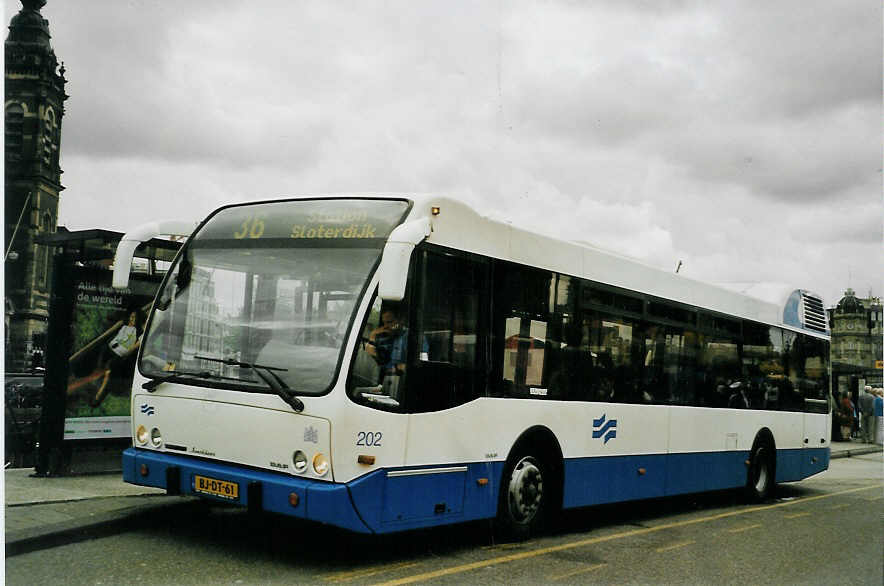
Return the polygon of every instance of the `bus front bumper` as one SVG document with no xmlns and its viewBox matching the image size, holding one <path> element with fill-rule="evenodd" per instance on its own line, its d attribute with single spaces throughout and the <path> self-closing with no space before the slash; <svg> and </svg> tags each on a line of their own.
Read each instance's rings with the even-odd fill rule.
<svg viewBox="0 0 884 586">
<path fill-rule="evenodd" d="M 246 507 L 251 510 L 272 512 L 333 525 L 359 533 L 372 533 L 356 512 L 346 485 L 300 478 L 285 474 L 245 468 L 184 456 L 180 456 L 130 447 L 122 453 L 123 480 L 128 483 L 165 489 L 168 494 L 192 495 Z"/>
</svg>

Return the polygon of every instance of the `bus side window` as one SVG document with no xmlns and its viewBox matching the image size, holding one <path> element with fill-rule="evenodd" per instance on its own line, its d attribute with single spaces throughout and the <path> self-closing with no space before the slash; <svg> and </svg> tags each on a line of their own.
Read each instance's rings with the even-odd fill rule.
<svg viewBox="0 0 884 586">
<path fill-rule="evenodd" d="M 784 386 L 780 398 L 783 410 L 792 411 L 804 411 L 804 398 L 802 394 L 802 383 L 805 361 L 802 340 L 794 331 L 783 330 L 782 334 L 783 340 L 782 367 L 784 375 Z"/>
<path fill-rule="evenodd" d="M 549 272 L 508 263 L 499 263 L 495 269 L 495 311 L 493 327 L 495 334 L 494 351 L 499 367 L 496 394 L 502 396 L 526 398 L 550 398 L 549 380 L 556 366 L 549 363 L 553 348 L 548 336 L 552 333 L 550 304 L 555 302 L 555 275 Z"/>
</svg>

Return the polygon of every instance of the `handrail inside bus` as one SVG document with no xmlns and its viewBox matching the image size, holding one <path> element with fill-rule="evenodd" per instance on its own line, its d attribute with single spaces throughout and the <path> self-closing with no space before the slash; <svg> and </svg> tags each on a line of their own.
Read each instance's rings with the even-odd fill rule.
<svg viewBox="0 0 884 586">
<path fill-rule="evenodd" d="M 128 285 L 131 266 L 135 251 L 140 244 L 160 235 L 189 236 L 198 223 L 175 219 L 173 220 L 155 221 L 143 224 L 126 233 L 118 244 L 115 255 L 112 285 L 114 289 L 125 289 Z"/>
</svg>

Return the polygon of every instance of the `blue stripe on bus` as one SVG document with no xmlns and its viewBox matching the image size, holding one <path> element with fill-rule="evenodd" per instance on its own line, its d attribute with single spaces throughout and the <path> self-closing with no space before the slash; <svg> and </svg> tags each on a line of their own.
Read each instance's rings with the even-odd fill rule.
<svg viewBox="0 0 884 586">
<path fill-rule="evenodd" d="M 180 490 L 182 494 L 194 494 L 193 477 L 197 474 L 238 483 L 241 492 L 235 504 L 248 506 L 247 486 L 251 482 L 261 482 L 264 510 L 312 520 L 363 533 L 384 533 L 489 518 L 496 515 L 504 462 L 486 462 L 390 470 L 376 470 L 346 484 L 336 484 L 163 453 L 129 448 L 123 454 L 124 480 L 129 483 L 166 488 L 166 468 L 176 465 L 180 470 Z M 660 454 L 567 459 L 564 463 L 565 485 L 562 507 L 570 508 L 740 487 L 747 481 L 747 451 Z M 777 450 L 777 483 L 799 480 L 827 469 L 830 453 L 828 448 Z M 301 500 L 297 508 L 289 505 L 290 492 L 296 492 Z M 141 464 L 147 464 L 147 476 L 141 476 Z"/>
<path fill-rule="evenodd" d="M 563 507 L 570 508 L 658 497 L 739 487 L 745 484 L 747 477 L 745 463 L 748 452 L 733 451 L 683 454 L 659 454 L 570 459 L 565 462 L 565 488 L 563 498 Z"/>
<path fill-rule="evenodd" d="M 562 507 L 569 508 L 675 495 L 738 488 L 746 485 L 749 451 L 729 451 L 676 454 L 640 455 L 569 459 L 565 461 L 565 487 Z M 827 469 L 830 455 L 829 448 L 777 450 L 776 482 L 786 482 L 800 480 Z"/>
</svg>

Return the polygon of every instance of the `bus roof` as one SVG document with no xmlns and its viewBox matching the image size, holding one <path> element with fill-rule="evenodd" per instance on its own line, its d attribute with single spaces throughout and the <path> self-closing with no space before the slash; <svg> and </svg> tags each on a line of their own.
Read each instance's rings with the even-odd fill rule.
<svg viewBox="0 0 884 586">
<path fill-rule="evenodd" d="M 421 195 L 407 197 L 415 203 L 408 219 L 429 218 L 433 227 L 428 242 L 495 258 L 558 272 L 738 317 L 775 325 L 782 325 L 820 336 L 829 334 L 821 298 L 810 292 L 783 285 L 743 286 L 741 292 L 649 266 L 636 259 L 583 242 L 565 241 L 514 226 L 509 223 L 481 215 L 464 203 L 446 197 Z M 822 316 L 810 316 L 811 307 L 818 302 Z M 799 305 L 790 315 L 789 307 L 797 298 Z"/>
</svg>

